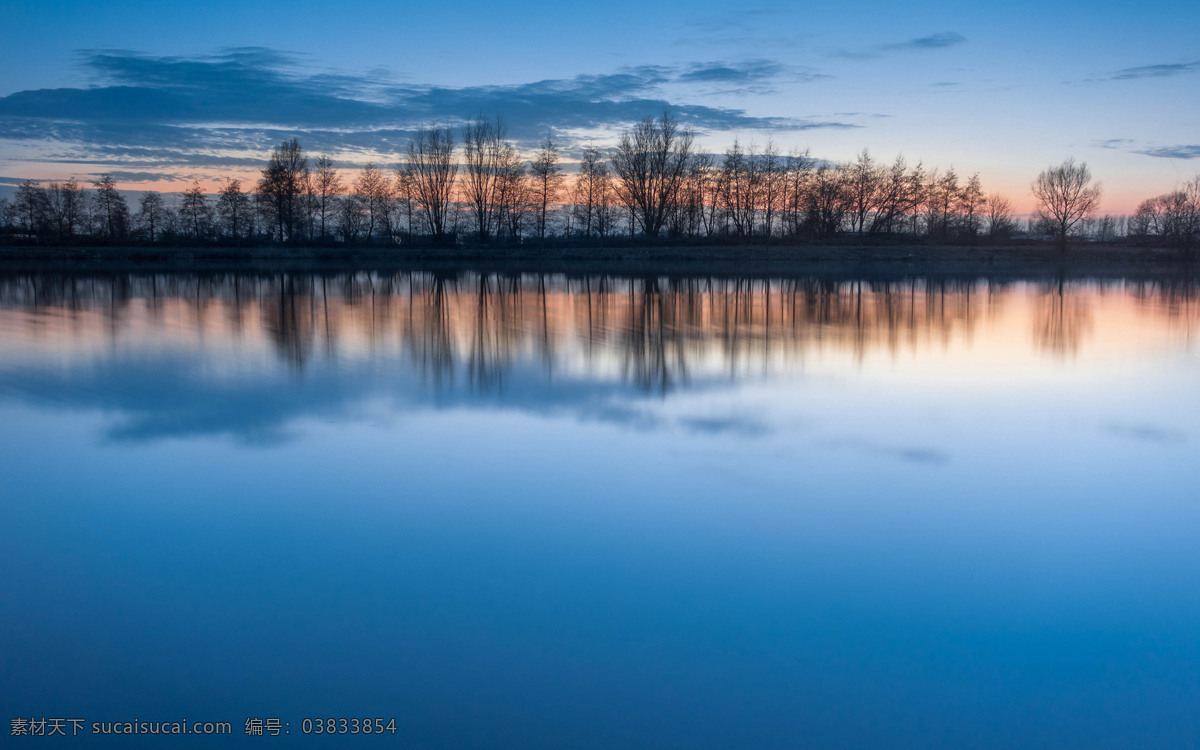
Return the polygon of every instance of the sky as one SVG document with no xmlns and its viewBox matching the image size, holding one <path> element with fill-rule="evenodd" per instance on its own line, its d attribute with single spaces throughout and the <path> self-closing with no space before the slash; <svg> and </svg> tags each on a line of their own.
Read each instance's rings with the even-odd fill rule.
<svg viewBox="0 0 1200 750">
<path fill-rule="evenodd" d="M 738 141 L 762 148 L 770 139 L 785 153 L 797 148 L 834 161 L 850 160 L 864 147 L 882 161 L 896 158 L 980 176 L 986 190 L 1008 193 L 1019 211 L 1033 206 L 1028 187 L 1039 171 L 1070 157 L 1085 161 L 1104 186 L 1103 210 L 1122 213 L 1200 173 L 1200 5 L 1193 2 L 1086 2 L 975 4 L 930 1 L 758 4 L 617 0 L 601 5 L 563 2 L 416 4 L 372 1 L 160 3 L 128 0 L 36 2 L 8 0 L 0 12 L 0 187 L 31 179 L 91 178 L 110 171 L 124 188 L 180 190 L 196 178 L 209 185 L 224 175 L 253 179 L 273 144 L 296 135 L 311 153 L 328 152 L 346 169 L 372 161 L 393 164 L 416 127 L 458 123 L 478 115 L 504 117 L 511 137 L 525 150 L 550 133 L 570 162 L 587 143 L 604 146 L 633 121 L 669 108 L 715 153 Z"/>
</svg>

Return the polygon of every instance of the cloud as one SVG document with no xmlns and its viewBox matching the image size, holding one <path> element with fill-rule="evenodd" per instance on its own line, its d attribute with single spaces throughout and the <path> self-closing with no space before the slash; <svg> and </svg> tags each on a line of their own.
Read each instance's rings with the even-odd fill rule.
<svg viewBox="0 0 1200 750">
<path fill-rule="evenodd" d="M 1172 77 L 1200 72 L 1200 59 L 1186 62 L 1154 64 L 1130 67 L 1114 71 L 1097 78 L 1089 78 L 1078 81 L 1070 81 L 1064 82 L 1073 85 L 1102 83 L 1115 81 L 1147 79 Z"/>
<path fill-rule="evenodd" d="M 1184 63 L 1156 64 L 1126 68 L 1113 73 L 1104 80 L 1130 80 L 1135 79 L 1169 77 L 1200 71 L 1200 60 Z"/>
<path fill-rule="evenodd" d="M 931 49 L 942 49 L 958 45 L 966 42 L 966 38 L 955 32 L 940 32 L 928 36 L 911 39 L 903 42 L 881 45 L 879 49 L 885 51 L 897 51 Z"/>
<path fill-rule="evenodd" d="M 1200 158 L 1200 144 L 1193 144 L 1191 145 L 1180 145 L 1149 148 L 1134 151 L 1134 153 L 1163 158 L 1186 159 Z"/>
<path fill-rule="evenodd" d="M 454 124 L 477 114 L 504 116 L 511 136 L 522 146 L 533 145 L 551 128 L 568 147 L 572 133 L 611 130 L 669 108 L 681 122 L 704 132 L 855 127 L 843 122 L 754 116 L 744 110 L 690 102 L 698 87 L 735 87 L 742 91 L 764 90 L 768 82 L 783 75 L 816 76 L 811 70 L 788 70 L 770 60 L 700 63 L 682 66 L 636 66 L 603 73 L 509 85 L 453 87 L 403 83 L 379 74 L 349 75 L 311 71 L 300 57 L 269 49 L 239 48 L 201 57 L 155 56 L 117 50 L 90 50 L 81 55 L 92 82 L 88 87 L 20 91 L 0 99 L 0 130 L 4 139 L 28 144 L 57 144 L 57 156 L 42 161 L 114 163 L 134 171 L 171 166 L 220 166 L 257 164 L 268 145 L 297 134 L 310 150 L 362 155 L 362 161 L 400 152 L 415 129 L 434 123 Z"/>
<path fill-rule="evenodd" d="M 144 182 L 158 182 L 162 181 L 173 182 L 185 182 L 192 179 L 199 179 L 200 175 L 167 175 L 157 172 L 113 170 L 106 173 L 119 183 Z M 93 173 L 86 176 L 90 178 L 98 178 L 101 173 Z"/>
<path fill-rule="evenodd" d="M 683 67 L 672 81 L 679 84 L 700 86 L 705 93 L 735 94 L 766 94 L 776 92 L 775 82 L 784 80 L 794 83 L 805 83 L 832 77 L 810 68 L 785 66 L 775 61 L 758 59 L 736 62 L 718 62 L 696 63 Z"/>
<path fill-rule="evenodd" d="M 718 63 L 694 64 L 678 76 L 678 81 L 686 83 L 754 83 L 777 76 L 783 71 L 783 66 L 776 62 L 765 60 L 757 60 L 736 64 Z"/>
<path fill-rule="evenodd" d="M 1151 146 L 1133 139 L 1123 138 L 1114 138 L 1097 142 L 1097 147 L 1160 158 L 1181 159 L 1187 160 L 1189 159 L 1200 158 L 1200 144 L 1187 144 L 1163 146 Z"/>
<path fill-rule="evenodd" d="M 834 52 L 832 56 L 850 59 L 872 59 L 881 57 L 888 54 L 913 51 L 945 49 L 965 43 L 967 38 L 956 32 L 946 31 L 894 43 L 878 44 L 859 51 L 847 50 L 841 50 Z"/>
</svg>

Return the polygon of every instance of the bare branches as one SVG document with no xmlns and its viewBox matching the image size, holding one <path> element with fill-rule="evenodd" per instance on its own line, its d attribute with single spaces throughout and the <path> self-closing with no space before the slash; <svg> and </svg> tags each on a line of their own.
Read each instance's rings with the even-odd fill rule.
<svg viewBox="0 0 1200 750">
<path fill-rule="evenodd" d="M 408 146 L 406 172 L 417 207 L 429 233 L 437 241 L 443 241 L 447 236 L 447 225 L 454 188 L 459 165 L 454 156 L 453 135 L 449 128 L 434 127 L 420 130 Z"/>
<path fill-rule="evenodd" d="M 611 160 L 613 171 L 617 179 L 617 195 L 648 236 L 658 236 L 674 203 L 687 170 L 692 150 L 693 135 L 690 130 L 681 130 L 671 114 L 665 111 L 657 121 L 648 116 L 630 130 L 623 131 Z"/>
<path fill-rule="evenodd" d="M 546 236 L 547 222 L 550 205 L 557 200 L 564 178 L 562 169 L 559 163 L 559 155 L 557 147 L 547 135 L 534 159 L 530 161 L 529 174 L 532 183 L 537 212 L 536 221 L 536 231 L 539 240 L 544 240 Z"/>
<path fill-rule="evenodd" d="M 274 227 L 277 242 L 294 242 L 300 240 L 304 216 L 303 199 L 307 191 L 309 175 L 308 162 L 297 138 L 293 138 L 289 141 L 284 141 L 274 149 L 262 174 L 257 187 L 259 207 L 267 221 Z"/>
<path fill-rule="evenodd" d="M 1037 211 L 1039 218 L 1052 226 L 1061 248 L 1065 251 L 1069 234 L 1080 221 L 1092 213 L 1098 206 L 1102 192 L 1099 184 L 1092 185 L 1092 176 L 1085 163 L 1077 163 L 1071 157 L 1059 166 L 1049 168 L 1041 173 L 1032 185 L 1032 193 L 1038 201 Z"/>
</svg>

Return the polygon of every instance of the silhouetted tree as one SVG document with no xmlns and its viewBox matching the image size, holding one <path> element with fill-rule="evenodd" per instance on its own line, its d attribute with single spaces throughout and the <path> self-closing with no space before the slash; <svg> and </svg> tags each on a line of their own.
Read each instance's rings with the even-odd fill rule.
<svg viewBox="0 0 1200 750">
<path fill-rule="evenodd" d="M 335 216 L 337 199 L 344 191 L 344 186 L 331 158 L 323 154 L 316 160 L 316 170 L 312 185 L 315 201 L 314 214 L 317 218 L 319 238 L 323 239 L 328 236 L 327 223 Z"/>
<path fill-rule="evenodd" d="M 472 222 L 479 241 L 487 242 L 494 231 L 499 231 L 503 208 L 498 199 L 501 182 L 517 158 L 514 148 L 505 141 L 505 125 L 498 116 L 493 122 L 480 117 L 464 126 L 464 152 L 465 174 L 463 189 L 470 208 Z"/>
<path fill-rule="evenodd" d="M 827 164 L 822 164 L 811 174 L 805 194 L 806 224 L 817 234 L 826 236 L 833 235 L 840 231 L 845 217 L 852 204 L 850 193 L 846 186 L 844 170 Z"/>
<path fill-rule="evenodd" d="M 82 224 L 86 213 L 85 194 L 73 178 L 63 182 L 51 182 L 46 189 L 46 202 L 47 216 L 57 241 L 62 242 L 73 237 Z"/>
<path fill-rule="evenodd" d="M 1160 237 L 1181 248 L 1190 249 L 1200 240 L 1200 175 L 1191 181 L 1173 191 L 1142 202 L 1138 206 L 1133 218 L 1131 234 Z"/>
<path fill-rule="evenodd" d="M 411 242 L 413 238 L 414 222 L 416 215 L 416 199 L 412 175 L 405 165 L 397 165 L 395 169 L 395 194 L 397 195 L 398 209 L 404 221 L 407 241 Z"/>
<path fill-rule="evenodd" d="M 135 217 L 138 228 L 145 233 L 148 240 L 152 243 L 158 239 L 162 227 L 166 220 L 167 208 L 161 194 L 155 191 L 145 191 L 139 199 L 139 209 Z"/>
<path fill-rule="evenodd" d="M 500 174 L 497 190 L 497 202 L 500 208 L 499 219 L 499 232 L 515 239 L 522 237 L 525 223 L 533 200 L 533 189 L 522 161 L 517 160 L 506 165 Z"/>
<path fill-rule="evenodd" d="M 14 218 L 13 224 L 18 232 L 27 236 L 31 239 L 40 241 L 45 238 L 49 224 L 47 217 L 47 199 L 45 190 L 36 182 L 32 180 L 27 180 L 19 185 L 15 194 L 11 210 Z"/>
<path fill-rule="evenodd" d="M 529 165 L 529 174 L 533 189 L 533 194 L 536 207 L 535 227 L 538 239 L 545 240 L 550 206 L 557 200 L 564 178 L 562 168 L 559 163 L 559 150 L 548 135 L 541 144 L 538 153 Z"/>
<path fill-rule="evenodd" d="M 584 149 L 580 163 L 579 173 L 572 190 L 572 200 L 574 216 L 585 237 L 592 237 L 594 232 L 598 234 L 601 206 L 608 203 L 611 189 L 609 173 L 601 152 L 593 146 L 589 146 Z"/>
<path fill-rule="evenodd" d="M 340 200 L 338 215 L 338 232 L 344 242 L 355 243 L 367 235 L 369 224 L 368 216 L 364 198 L 358 191 L 352 190 Z"/>
<path fill-rule="evenodd" d="M 1007 238 L 1017 228 L 1012 216 L 1012 208 L 1011 203 L 1006 197 L 999 193 L 993 193 L 986 198 L 985 210 L 986 212 L 984 229 L 988 237 L 993 240 Z"/>
<path fill-rule="evenodd" d="M 305 197 L 309 174 L 307 159 L 297 138 L 293 138 L 289 141 L 284 141 L 274 149 L 258 183 L 257 190 L 260 210 L 273 230 L 276 239 L 281 242 L 293 242 L 299 239 L 304 216 L 303 198 Z"/>
<path fill-rule="evenodd" d="M 882 232 L 891 234 L 902 228 L 906 218 L 915 213 L 922 201 L 923 167 L 919 163 L 913 170 L 909 170 L 903 157 L 898 156 L 890 167 L 880 169 L 877 183 L 874 214 L 868 231 L 873 234 Z"/>
<path fill-rule="evenodd" d="M 623 131 L 611 159 L 617 195 L 647 236 L 658 236 L 675 201 L 688 168 L 693 142 L 693 135 L 690 130 L 681 130 L 671 114 L 665 111 L 658 121 L 648 116 L 630 130 Z"/>
<path fill-rule="evenodd" d="M 365 232 L 368 239 L 375 240 L 391 236 L 391 214 L 393 194 L 393 186 L 387 176 L 372 162 L 364 167 L 354 185 L 353 195 L 365 214 Z"/>
<path fill-rule="evenodd" d="M 751 153 L 748 158 L 740 145 L 737 139 L 725 152 L 722 164 L 718 185 L 722 207 L 735 235 L 740 237 L 752 234 L 759 196 L 759 179 L 753 164 L 755 155 Z"/>
<path fill-rule="evenodd" d="M 880 196 L 881 171 L 872 159 L 868 150 L 863 148 L 855 162 L 850 164 L 845 173 L 845 182 L 848 193 L 850 208 L 848 213 L 851 231 L 862 233 L 867 229 L 867 220 L 875 210 Z"/>
<path fill-rule="evenodd" d="M 1037 216 L 1051 226 L 1062 250 L 1066 250 L 1068 237 L 1076 225 L 1098 207 L 1102 192 L 1100 184 L 1092 184 L 1092 176 L 1085 163 L 1077 163 L 1071 158 L 1056 167 L 1051 167 L 1041 173 L 1032 185 L 1033 195 L 1038 199 Z"/>
<path fill-rule="evenodd" d="M 198 181 L 194 181 L 192 185 L 183 193 L 179 208 L 179 212 L 186 226 L 186 230 L 191 238 L 196 241 L 200 241 L 208 235 L 212 214 L 212 209 L 205 194 Z"/>
<path fill-rule="evenodd" d="M 945 173 L 941 174 L 936 170 L 930 173 L 924 192 L 924 203 L 926 215 L 926 230 L 931 237 L 944 240 L 949 238 L 954 229 L 955 211 L 960 202 L 960 189 L 957 173 L 952 165 Z"/>
<path fill-rule="evenodd" d="M 978 173 L 974 173 L 960 190 L 958 195 L 959 231 L 968 238 L 973 239 L 978 235 L 981 224 L 981 218 L 985 209 L 986 199 Z"/>
<path fill-rule="evenodd" d="M 219 192 L 216 207 L 217 214 L 220 218 L 225 235 L 236 243 L 250 234 L 252 214 L 249 196 L 241 190 L 240 180 L 227 178 Z"/>
<path fill-rule="evenodd" d="M 125 238 L 128 233 L 130 218 L 128 206 L 124 198 L 118 191 L 110 174 L 105 173 L 100 175 L 93 184 L 96 189 L 94 205 L 96 209 L 95 215 L 99 236 L 111 241 Z"/>
<path fill-rule="evenodd" d="M 406 171 L 417 207 L 429 233 L 436 241 L 443 241 L 447 234 L 447 222 L 459 163 L 454 158 L 453 136 L 449 128 L 420 129 L 408 145 L 408 160 Z"/>
</svg>

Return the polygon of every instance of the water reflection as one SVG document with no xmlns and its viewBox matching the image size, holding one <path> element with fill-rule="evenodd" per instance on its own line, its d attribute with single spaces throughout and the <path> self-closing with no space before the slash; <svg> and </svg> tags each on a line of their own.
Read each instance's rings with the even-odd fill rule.
<svg viewBox="0 0 1200 750">
<path fill-rule="evenodd" d="M 1190 281 L 1108 282 L 496 274 L 464 273 L 0 276 L 0 445 L 6 520 L 0 527 L 0 595 L 22 605 L 0 609 L 0 690 L 18 714 L 230 718 L 271 710 L 296 723 L 309 713 L 403 715 L 403 742 L 420 747 L 966 747 L 987 735 L 1000 747 L 1073 747 L 1081 736 L 1113 738 L 1112 745 L 1182 747 L 1195 745 L 1197 533 L 1197 286 Z"/>
<path fill-rule="evenodd" d="M 968 345 L 986 328 L 999 329 L 1013 356 L 1023 357 L 1038 352 L 1065 359 L 1076 356 L 1094 333 L 1097 314 L 1123 330 L 1139 315 L 1190 340 L 1197 319 L 1196 284 L 1124 281 L 1103 283 L 959 281 L 916 279 L 847 282 L 813 278 L 786 279 L 409 273 L 327 275 L 115 275 L 99 277 L 31 276 L 0 278 L 0 335 L 6 348 L 105 338 L 112 347 L 131 338 L 165 338 L 205 346 L 212 342 L 269 345 L 280 363 L 301 374 L 317 356 L 327 359 L 400 356 L 436 388 L 452 387 L 460 379 L 479 392 L 503 390 L 515 367 L 537 362 L 548 380 L 563 372 L 617 377 L 645 391 L 664 393 L 689 383 L 699 373 L 723 373 L 732 377 L 790 367 L 826 350 L 847 354 L 859 361 L 876 352 L 891 356 Z"/>
</svg>

